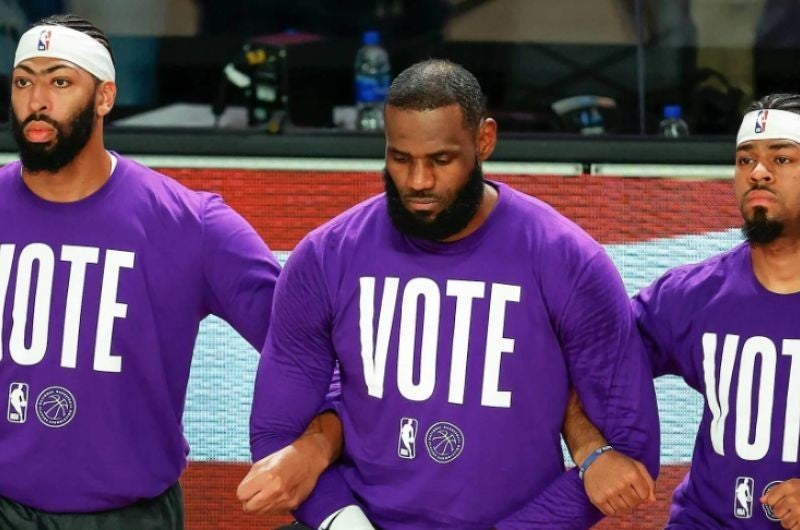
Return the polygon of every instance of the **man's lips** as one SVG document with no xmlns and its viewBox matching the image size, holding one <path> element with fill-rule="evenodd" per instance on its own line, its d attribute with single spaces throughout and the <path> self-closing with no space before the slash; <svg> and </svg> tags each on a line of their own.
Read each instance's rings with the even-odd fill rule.
<svg viewBox="0 0 800 530">
<path fill-rule="evenodd" d="M 435 208 L 439 201 L 437 199 L 429 197 L 410 197 L 405 200 L 406 204 L 409 209 L 424 211 L 430 210 Z"/>
<path fill-rule="evenodd" d="M 24 129 L 24 133 L 27 140 L 36 143 L 41 143 L 50 141 L 56 134 L 55 128 L 45 122 L 39 121 L 31 121 Z"/>
</svg>

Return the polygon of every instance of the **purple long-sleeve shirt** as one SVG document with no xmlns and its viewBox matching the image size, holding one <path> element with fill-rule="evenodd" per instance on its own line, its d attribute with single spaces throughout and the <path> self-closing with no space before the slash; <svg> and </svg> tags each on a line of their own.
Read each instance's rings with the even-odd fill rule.
<svg viewBox="0 0 800 530">
<path fill-rule="evenodd" d="M 341 398 L 338 409 L 344 428 L 345 447 L 342 462 L 325 477 L 326 485 L 309 501 L 319 508 L 317 495 L 346 502 L 347 493 L 331 490 L 338 477 L 374 523 L 386 530 L 587 528 L 599 517 L 586 498 L 575 472 L 565 473 L 559 437 L 571 382 L 577 389 L 588 416 L 617 447 L 641 459 L 655 472 L 658 458 L 658 425 L 653 387 L 622 282 L 602 248 L 575 225 L 542 202 L 495 183 L 500 196 L 494 209 L 477 231 L 454 243 L 438 243 L 405 237 L 392 226 L 382 195 L 362 203 L 307 236 L 294 251 L 278 282 L 272 324 L 259 367 L 251 423 L 251 446 L 255 460 L 290 443 L 305 427 L 323 401 L 336 361 L 341 370 Z"/>
<path fill-rule="evenodd" d="M 216 195 L 191 191 L 174 181 L 117 154 L 117 165 L 109 180 L 97 192 L 79 202 L 52 203 L 35 196 L 22 181 L 19 162 L 0 168 L 0 431 L 0 495 L 47 512 L 86 512 L 112 509 L 157 496 L 177 481 L 186 463 L 188 449 L 182 431 L 182 415 L 192 353 L 200 321 L 210 313 L 229 321 L 255 348 L 261 349 L 269 323 L 271 302 L 279 266 L 258 234 Z"/>
<path fill-rule="evenodd" d="M 634 298 L 634 312 L 652 360 L 655 375 L 677 374 L 705 397 L 705 406 L 695 445 L 690 471 L 674 495 L 668 528 L 715 530 L 719 528 L 750 530 L 779 529 L 780 525 L 760 504 L 759 499 L 766 489 L 777 482 L 800 477 L 798 448 L 800 439 L 800 294 L 777 294 L 766 290 L 754 276 L 749 245 L 743 243 L 732 250 L 700 263 L 673 269 Z"/>
</svg>

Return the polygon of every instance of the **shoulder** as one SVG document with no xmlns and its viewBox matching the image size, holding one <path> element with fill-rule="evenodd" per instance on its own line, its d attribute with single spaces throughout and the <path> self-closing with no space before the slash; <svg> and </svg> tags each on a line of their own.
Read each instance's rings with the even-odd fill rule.
<svg viewBox="0 0 800 530">
<path fill-rule="evenodd" d="M 19 161 L 15 160 L 1 167 L 0 168 L 0 189 L 4 189 L 13 185 L 20 176 L 21 165 Z"/>
<path fill-rule="evenodd" d="M 742 255 L 748 252 L 747 243 L 743 243 L 730 250 L 694 264 L 683 265 L 669 270 L 637 296 L 638 300 L 652 301 L 656 300 L 661 303 L 668 303 L 672 301 L 686 305 L 688 309 L 692 299 L 700 299 L 705 300 L 722 289 L 724 283 L 741 264 L 741 260 L 746 256 Z"/>
<path fill-rule="evenodd" d="M 513 240 L 518 244 L 525 245 L 530 255 L 539 257 L 541 262 L 556 263 L 565 261 L 586 263 L 599 254 L 604 252 L 602 246 L 596 241 L 582 228 L 542 200 L 528 195 L 503 184 L 498 184 L 498 189 L 507 195 L 503 230 L 513 234 Z"/>
<path fill-rule="evenodd" d="M 125 193 L 130 194 L 131 198 L 139 203 L 140 208 L 182 217 L 187 216 L 202 220 L 207 208 L 217 202 L 222 202 L 218 195 L 211 193 L 192 190 L 174 178 L 157 171 L 129 158 L 116 154 L 118 165 L 115 171 L 119 171 L 123 180 L 122 185 Z"/>
<path fill-rule="evenodd" d="M 352 248 L 362 241 L 372 241 L 376 234 L 388 221 L 385 205 L 385 194 L 379 194 L 355 205 L 308 233 L 301 242 L 314 247 L 320 251 L 337 249 L 341 251 Z"/>
</svg>

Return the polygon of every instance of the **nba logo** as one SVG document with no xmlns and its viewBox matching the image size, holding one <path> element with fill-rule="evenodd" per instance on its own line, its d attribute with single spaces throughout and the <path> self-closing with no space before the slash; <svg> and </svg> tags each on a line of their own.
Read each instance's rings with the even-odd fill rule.
<svg viewBox="0 0 800 530">
<path fill-rule="evenodd" d="M 763 133 L 766 129 L 767 118 L 768 114 L 768 110 L 761 110 L 757 112 L 754 131 L 756 133 Z"/>
<path fill-rule="evenodd" d="M 12 382 L 9 388 L 7 415 L 7 420 L 12 423 L 25 423 L 27 419 L 28 403 L 29 388 L 26 383 Z"/>
<path fill-rule="evenodd" d="M 736 518 L 745 519 L 750 519 L 752 516 L 754 481 L 751 477 L 737 477 L 734 492 L 734 514 Z"/>
<path fill-rule="evenodd" d="M 51 38 L 51 30 L 42 30 L 39 37 L 37 48 L 38 51 L 45 51 L 49 50 L 49 46 Z"/>
<path fill-rule="evenodd" d="M 413 418 L 405 418 L 404 416 L 401 420 L 398 444 L 398 456 L 405 459 L 414 459 L 416 456 L 416 439 L 418 431 L 418 421 Z"/>
</svg>

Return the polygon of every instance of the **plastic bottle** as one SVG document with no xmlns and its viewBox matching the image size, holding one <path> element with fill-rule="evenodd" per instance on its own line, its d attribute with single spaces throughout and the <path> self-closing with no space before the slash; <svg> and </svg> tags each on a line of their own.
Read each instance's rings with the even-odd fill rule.
<svg viewBox="0 0 800 530">
<path fill-rule="evenodd" d="M 659 125 L 659 132 L 662 136 L 670 138 L 677 138 L 684 137 L 689 135 L 689 129 L 688 125 L 682 118 L 682 110 L 680 105 L 668 105 L 663 108 L 663 118 Z"/>
<path fill-rule="evenodd" d="M 383 108 L 390 81 L 391 71 L 389 56 L 387 52 L 380 44 L 381 39 L 379 31 L 366 31 L 363 36 L 363 46 L 358 50 L 355 60 L 355 83 L 357 116 L 356 125 L 359 130 L 383 130 Z"/>
</svg>

